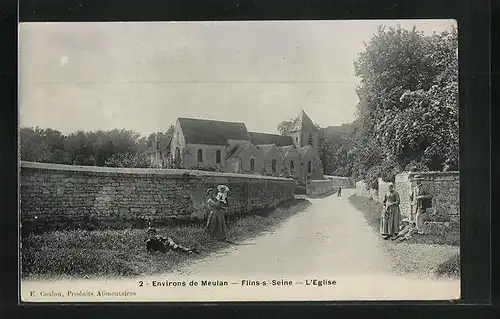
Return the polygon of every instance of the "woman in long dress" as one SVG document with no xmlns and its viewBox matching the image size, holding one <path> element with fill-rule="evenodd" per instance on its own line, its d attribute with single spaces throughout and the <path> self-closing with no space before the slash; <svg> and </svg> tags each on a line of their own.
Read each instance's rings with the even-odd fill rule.
<svg viewBox="0 0 500 319">
<path fill-rule="evenodd" d="M 400 203 L 400 198 L 398 192 L 394 188 L 394 184 L 390 183 L 388 192 L 385 194 L 383 204 L 384 202 L 384 209 L 382 213 L 381 219 L 380 232 L 384 239 L 395 237 L 399 231 L 400 222 L 401 218 Z"/>
<path fill-rule="evenodd" d="M 208 198 L 207 201 L 207 205 L 209 209 L 209 214 L 207 219 L 207 223 L 205 227 L 205 231 L 207 231 L 215 238 L 219 240 L 227 240 L 227 234 L 225 222 L 224 211 L 219 200 L 216 199 L 214 190 L 210 188 L 207 191 Z"/>
</svg>

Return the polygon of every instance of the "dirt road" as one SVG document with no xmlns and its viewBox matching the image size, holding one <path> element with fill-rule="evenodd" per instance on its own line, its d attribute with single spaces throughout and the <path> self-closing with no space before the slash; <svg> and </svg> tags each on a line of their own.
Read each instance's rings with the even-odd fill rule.
<svg viewBox="0 0 500 319">
<path fill-rule="evenodd" d="M 313 203 L 308 209 L 290 218 L 275 231 L 234 246 L 219 254 L 198 262 L 180 271 L 186 274 L 201 274 L 205 275 L 220 274 L 222 268 L 227 275 L 252 275 L 257 273 L 286 276 L 321 275 L 333 275 L 337 276 L 346 275 L 383 274 L 390 273 L 390 265 L 377 237 L 365 221 L 363 215 L 352 206 L 347 199 L 350 194 L 351 190 L 345 190 L 342 198 L 335 195 L 320 199 L 308 199 Z"/>
</svg>

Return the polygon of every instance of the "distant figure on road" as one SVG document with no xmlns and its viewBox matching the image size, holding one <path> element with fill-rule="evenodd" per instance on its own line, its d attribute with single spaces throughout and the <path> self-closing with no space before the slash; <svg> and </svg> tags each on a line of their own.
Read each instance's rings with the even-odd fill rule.
<svg viewBox="0 0 500 319">
<path fill-rule="evenodd" d="M 389 190 L 385 195 L 383 200 L 384 206 L 383 212 L 381 218 L 380 232 L 383 238 L 386 239 L 396 236 L 399 231 L 401 217 L 400 206 L 399 208 L 400 200 L 399 194 L 395 191 L 393 183 L 389 183 Z"/>
<path fill-rule="evenodd" d="M 339 187 L 337 193 L 337 197 L 341 197 L 341 193 L 342 189 L 343 188 Z"/>
<path fill-rule="evenodd" d="M 209 188 L 206 192 L 207 192 L 207 205 L 209 209 L 209 213 L 204 231 L 208 231 L 212 236 L 219 240 L 227 241 L 227 234 L 224 215 L 225 205 L 218 200 L 213 189 Z"/>
</svg>

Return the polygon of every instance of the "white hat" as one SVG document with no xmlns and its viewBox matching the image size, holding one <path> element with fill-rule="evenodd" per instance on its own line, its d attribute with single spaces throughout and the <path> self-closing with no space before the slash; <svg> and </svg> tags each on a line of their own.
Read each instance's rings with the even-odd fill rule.
<svg viewBox="0 0 500 319">
<path fill-rule="evenodd" d="M 225 185 L 219 185 L 218 184 L 217 189 L 219 192 L 225 192 L 223 193 L 229 192 L 229 188 Z"/>
</svg>

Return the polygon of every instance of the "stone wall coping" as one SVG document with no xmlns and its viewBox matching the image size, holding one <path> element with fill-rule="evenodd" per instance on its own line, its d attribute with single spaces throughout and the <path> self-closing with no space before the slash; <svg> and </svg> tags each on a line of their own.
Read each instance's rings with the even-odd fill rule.
<svg viewBox="0 0 500 319">
<path fill-rule="evenodd" d="M 349 180 L 350 178 L 348 177 L 340 176 L 324 175 L 326 178 L 335 179 L 342 179 Z"/>
<path fill-rule="evenodd" d="M 396 175 L 396 178 L 406 176 L 411 179 L 412 177 L 416 175 L 420 175 L 424 178 L 443 177 L 458 177 L 459 175 L 459 171 L 448 171 L 444 172 L 440 171 L 415 171 L 413 172 L 402 172 Z M 363 180 L 359 180 L 355 183 L 361 182 L 365 182 Z M 381 179 L 380 177 L 379 180 Z"/>
<path fill-rule="evenodd" d="M 426 171 L 422 172 L 405 172 L 401 174 L 405 174 L 409 175 L 410 178 L 416 175 L 420 175 L 425 178 L 425 177 L 429 177 L 429 178 L 433 177 L 450 176 L 459 176 L 459 171 L 448 171 L 444 172 L 440 171 Z"/>
<path fill-rule="evenodd" d="M 293 178 L 285 178 L 269 176 L 242 174 L 194 170 L 182 169 L 169 169 L 147 168 L 124 168 L 108 167 L 86 166 L 70 165 L 47 163 L 20 161 L 20 167 L 22 171 L 24 169 L 46 171 L 73 172 L 83 172 L 97 175 L 104 174 L 118 174 L 141 175 L 152 175 L 176 177 L 184 177 L 189 176 L 196 177 L 200 176 L 223 177 L 230 177 L 260 180 L 274 180 L 279 181 L 294 182 Z"/>
</svg>

